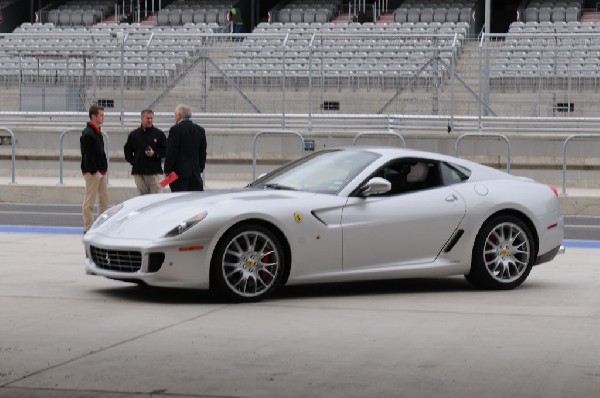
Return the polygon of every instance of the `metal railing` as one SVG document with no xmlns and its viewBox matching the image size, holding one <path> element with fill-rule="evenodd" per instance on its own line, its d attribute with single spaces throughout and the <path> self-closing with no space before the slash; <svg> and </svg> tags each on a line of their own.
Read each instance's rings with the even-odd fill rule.
<svg viewBox="0 0 600 398">
<path fill-rule="evenodd" d="M 12 149 L 11 154 L 11 169 L 12 183 L 15 184 L 16 182 L 15 178 L 16 156 L 16 140 L 15 135 L 11 129 L 3 127 L 0 127 L 0 131 L 3 131 L 9 133 L 11 137 L 11 145 Z"/>
<path fill-rule="evenodd" d="M 455 156 L 459 158 L 459 145 L 462 140 L 468 137 L 493 138 L 498 138 L 502 139 L 506 142 L 507 146 L 507 170 L 506 168 L 507 173 L 510 173 L 511 161 L 511 145 L 509 140 L 506 136 L 501 134 L 487 133 L 467 133 L 463 134 L 456 139 L 455 146 Z"/>
<path fill-rule="evenodd" d="M 253 176 L 253 180 L 257 179 L 256 178 L 256 167 L 257 163 L 256 150 L 258 138 L 264 135 L 276 135 L 283 136 L 290 135 L 298 137 L 301 143 L 301 156 L 304 156 L 304 138 L 299 132 L 287 130 L 271 130 L 269 131 L 262 131 L 258 133 L 254 136 L 253 143 L 253 158 L 252 162 L 253 166 L 253 170 L 252 174 Z"/>
<path fill-rule="evenodd" d="M 354 137 L 352 145 L 354 146 L 359 138 L 365 136 L 392 136 L 397 137 L 400 141 L 403 147 L 406 147 L 406 143 L 404 137 L 399 133 L 395 131 L 363 131 L 365 132 L 360 132 Z"/>
<path fill-rule="evenodd" d="M 567 194 L 566 188 L 567 172 L 567 147 L 570 141 L 577 139 L 600 139 L 600 134 L 575 134 L 577 135 L 572 135 L 567 138 L 564 142 L 563 147 L 563 152 L 562 175 L 562 194 Z"/>
</svg>

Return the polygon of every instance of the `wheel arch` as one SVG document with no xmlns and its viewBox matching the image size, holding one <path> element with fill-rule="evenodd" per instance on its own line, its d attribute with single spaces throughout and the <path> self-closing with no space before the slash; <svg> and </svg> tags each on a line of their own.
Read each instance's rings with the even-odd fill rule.
<svg viewBox="0 0 600 398">
<path fill-rule="evenodd" d="M 210 263 L 212 264 L 212 258 L 215 254 L 216 248 L 221 244 L 222 240 L 227 234 L 230 231 L 236 228 L 248 225 L 259 225 L 270 230 L 270 231 L 276 235 L 283 248 L 285 256 L 285 267 L 282 281 L 282 285 L 285 285 L 290 274 L 291 262 L 291 248 L 288 239 L 281 229 L 274 224 L 266 220 L 257 218 L 249 218 L 237 222 L 228 227 L 219 238 L 211 255 L 211 259 Z"/>
<path fill-rule="evenodd" d="M 491 220 L 497 217 L 504 216 L 512 216 L 517 218 L 526 224 L 532 236 L 535 249 L 533 252 L 534 258 L 534 263 L 537 258 L 539 245 L 539 238 L 537 230 L 534 223 L 532 221 L 526 214 L 518 210 L 514 209 L 502 209 L 490 215 L 481 225 L 480 229 Z"/>
</svg>

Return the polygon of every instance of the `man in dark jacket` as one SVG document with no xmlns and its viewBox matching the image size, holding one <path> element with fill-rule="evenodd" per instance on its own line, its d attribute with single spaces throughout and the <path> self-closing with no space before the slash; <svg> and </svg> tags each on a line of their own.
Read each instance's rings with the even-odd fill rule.
<svg viewBox="0 0 600 398">
<path fill-rule="evenodd" d="M 162 178 L 162 160 L 165 156 L 166 152 L 166 137 L 163 131 L 153 126 L 153 119 L 154 115 L 152 110 L 146 109 L 141 112 L 141 126 L 130 133 L 124 147 L 124 154 L 125 158 L 132 166 L 132 171 L 137 189 L 141 195 L 160 192 L 161 188 L 159 182 Z"/>
<path fill-rule="evenodd" d="M 85 180 L 85 194 L 82 207 L 83 217 L 83 230 L 85 234 L 91 228 L 93 221 L 93 208 L 98 197 L 98 208 L 99 214 L 103 213 L 107 208 L 108 204 L 108 197 L 107 180 L 106 176 L 108 163 L 107 157 L 105 151 L 103 138 L 101 130 L 101 126 L 104 121 L 104 107 L 97 105 L 92 105 L 89 110 L 89 116 L 90 120 L 83 130 L 80 138 L 81 160 L 81 170 Z"/>
<path fill-rule="evenodd" d="M 174 111 L 176 124 L 170 128 L 167 143 L 167 150 L 164 168 L 165 174 L 169 174 L 174 171 L 179 178 L 175 181 L 169 184 L 172 192 L 183 191 L 203 191 L 203 186 L 202 173 L 205 167 L 207 142 L 204 128 L 201 127 L 191 121 L 192 114 L 191 110 L 187 105 L 179 104 Z"/>
</svg>

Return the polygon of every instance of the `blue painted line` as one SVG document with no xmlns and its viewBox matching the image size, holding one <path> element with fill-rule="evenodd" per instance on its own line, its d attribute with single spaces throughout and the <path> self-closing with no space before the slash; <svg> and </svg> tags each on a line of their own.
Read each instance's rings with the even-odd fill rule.
<svg viewBox="0 0 600 398">
<path fill-rule="evenodd" d="M 566 248 L 581 248 L 600 249 L 600 241 L 594 241 L 572 240 L 565 240 L 564 239 L 563 244 Z"/>
<path fill-rule="evenodd" d="M 32 233 L 53 234 L 57 234 L 82 235 L 84 230 L 80 227 L 56 227 L 34 226 L 14 226 L 0 225 L 0 232 L 19 233 Z"/>
</svg>

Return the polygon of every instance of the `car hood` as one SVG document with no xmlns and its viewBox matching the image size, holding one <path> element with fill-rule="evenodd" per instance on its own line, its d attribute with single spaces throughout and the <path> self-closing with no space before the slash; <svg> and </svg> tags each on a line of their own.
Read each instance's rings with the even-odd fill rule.
<svg viewBox="0 0 600 398">
<path fill-rule="evenodd" d="M 96 233 L 126 239 L 153 239 L 162 238 L 169 231 L 181 223 L 203 212 L 207 212 L 208 217 L 212 218 L 216 217 L 229 219 L 245 213 L 268 213 L 271 207 L 284 205 L 289 201 L 302 201 L 307 198 L 318 194 L 307 192 L 275 190 L 265 190 L 246 189 L 234 191 L 190 192 L 186 193 L 146 195 L 126 201 L 122 209 L 97 229 Z"/>
</svg>

